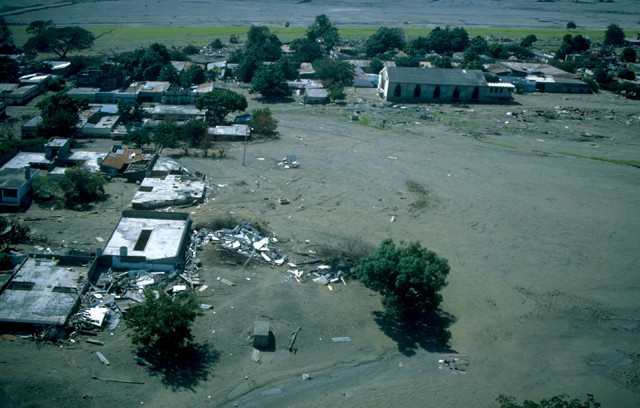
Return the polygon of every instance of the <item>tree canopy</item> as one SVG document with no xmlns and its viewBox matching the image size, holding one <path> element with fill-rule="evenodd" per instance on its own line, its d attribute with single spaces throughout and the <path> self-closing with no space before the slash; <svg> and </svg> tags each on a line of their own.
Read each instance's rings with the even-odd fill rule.
<svg viewBox="0 0 640 408">
<path fill-rule="evenodd" d="M 178 145 L 177 125 L 172 121 L 163 121 L 153 132 L 152 140 L 156 148 L 161 153 L 164 148 L 172 148 Z"/>
<path fill-rule="evenodd" d="M 410 42 L 409 46 L 414 54 L 423 54 L 433 52 L 441 54 L 445 53 L 449 54 L 462 51 L 466 48 L 469 42 L 469 36 L 466 30 L 462 27 L 457 27 L 453 29 L 436 27 L 429 33 L 427 37 L 420 36 Z"/>
<path fill-rule="evenodd" d="M 349 63 L 345 61 L 324 59 L 318 60 L 314 63 L 314 68 L 316 73 L 316 77 L 322 81 L 327 85 L 335 84 L 343 86 L 349 86 L 353 85 L 354 77 L 354 67 Z"/>
<path fill-rule="evenodd" d="M 13 54 L 17 49 L 14 42 L 13 36 L 7 25 L 5 19 L 0 17 L 0 54 Z"/>
<path fill-rule="evenodd" d="M 215 124 L 222 123 L 226 115 L 235 111 L 244 111 L 248 106 L 246 98 L 242 95 L 233 91 L 224 89 L 215 89 L 197 98 L 195 105 L 198 109 L 205 110 L 207 111 L 207 117 L 213 120 Z"/>
<path fill-rule="evenodd" d="M 366 287 L 379 292 L 382 296 L 382 302 L 388 315 L 401 319 L 417 317 L 423 317 L 435 311 L 443 300 L 440 292 L 447 284 L 446 278 L 449 272 L 450 268 L 446 259 L 441 258 L 433 252 L 421 246 L 420 242 L 412 242 L 405 246 L 397 246 L 390 238 L 383 241 L 375 253 L 371 256 L 362 260 L 356 267 L 356 274 Z"/>
<path fill-rule="evenodd" d="M 266 98 L 281 98 L 291 96 L 291 90 L 288 86 L 282 70 L 278 64 L 270 64 L 272 65 L 261 66 L 255 73 L 252 79 L 250 91 L 252 93 L 259 93 Z"/>
<path fill-rule="evenodd" d="M 144 291 L 144 302 L 128 309 L 125 319 L 130 330 L 129 335 L 132 339 L 132 343 L 153 350 L 157 356 L 172 360 L 180 355 L 180 350 L 193 341 L 192 325 L 198 315 L 202 314 L 199 308 L 199 303 L 195 295 L 171 297 L 163 291 L 158 291 L 157 295 L 151 291 Z"/>
<path fill-rule="evenodd" d="M 85 205 L 93 202 L 105 200 L 106 196 L 104 186 L 106 182 L 105 178 L 100 174 L 94 173 L 83 167 L 72 167 L 65 170 L 64 176 L 59 180 L 60 186 L 63 192 L 65 200 L 65 204 L 69 207 L 73 207 L 79 205 Z"/>
<path fill-rule="evenodd" d="M 257 109 L 252 112 L 252 117 L 248 124 L 252 130 L 252 133 L 269 136 L 275 134 L 276 132 L 278 121 L 274 118 L 273 118 L 271 110 L 268 108 L 260 108 L 262 109 Z"/>
<path fill-rule="evenodd" d="M 312 42 L 321 42 L 326 51 L 339 43 L 340 39 L 339 33 L 335 25 L 331 23 L 329 19 L 324 13 L 320 15 L 316 16 L 314 23 L 307 28 L 307 39 Z"/>
<path fill-rule="evenodd" d="M 374 57 L 396 49 L 400 50 L 404 48 L 405 40 L 404 30 L 398 28 L 381 27 L 365 41 L 364 48 L 367 57 Z"/>
<path fill-rule="evenodd" d="M 618 25 L 611 23 L 605 32 L 604 45 L 618 46 L 623 45 L 625 36 L 623 29 Z"/>
<path fill-rule="evenodd" d="M 138 123 L 142 122 L 144 112 L 141 105 L 137 101 L 121 100 L 118 103 L 118 113 L 121 123 L 125 125 Z"/>
<path fill-rule="evenodd" d="M 79 119 L 78 112 L 81 106 L 81 103 L 64 92 L 59 92 L 51 96 L 43 99 L 36 105 L 41 110 L 42 121 L 38 126 L 38 135 L 46 138 L 56 136 L 72 136 L 76 131 L 76 126 Z"/>
<path fill-rule="evenodd" d="M 61 58 L 65 58 L 69 52 L 85 50 L 92 47 L 96 36 L 87 30 L 77 26 L 55 27 L 49 22 L 38 21 L 33 23 L 26 30 L 34 35 L 27 40 L 24 46 L 26 50 L 38 52 L 53 52 Z"/>
</svg>

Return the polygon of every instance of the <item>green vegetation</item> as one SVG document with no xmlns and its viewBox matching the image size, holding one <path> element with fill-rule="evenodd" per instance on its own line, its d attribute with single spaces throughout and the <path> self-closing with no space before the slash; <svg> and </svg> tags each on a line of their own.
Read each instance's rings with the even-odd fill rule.
<svg viewBox="0 0 640 408">
<path fill-rule="evenodd" d="M 94 173 L 83 167 L 72 167 L 65 170 L 64 176 L 49 176 L 37 177 L 32 184 L 33 194 L 36 199 L 60 201 L 68 208 L 84 208 L 92 203 L 105 200 L 107 196 L 105 192 L 104 186 L 107 182 L 105 178 L 100 174 Z"/>
<path fill-rule="evenodd" d="M 562 394 L 562 395 L 555 396 L 549 399 L 542 400 L 538 403 L 530 400 L 526 400 L 521 404 L 517 403 L 516 399 L 512 396 L 500 395 L 497 399 L 500 408 L 596 408 L 602 405 L 595 400 L 592 394 L 587 394 L 587 398 L 584 402 L 577 399 L 571 399 L 566 395 Z"/>
<path fill-rule="evenodd" d="M 12 244 L 27 242 L 30 240 L 30 231 L 29 227 L 13 221 L 10 222 L 6 217 L 0 215 L 0 250 L 4 250 Z M 8 267 L 7 258 L 3 257 L 0 257 L 0 270 L 11 269 L 12 265 Z"/>
<path fill-rule="evenodd" d="M 594 160 L 618 165 L 622 165 L 640 168 L 640 160 L 631 160 L 613 159 L 600 157 L 580 155 L 566 152 L 558 152 L 563 155 Z"/>
<path fill-rule="evenodd" d="M 450 270 L 447 260 L 439 257 L 433 252 L 421 246 L 420 242 L 412 242 L 405 246 L 398 246 L 390 239 L 384 240 L 372 256 L 364 259 L 357 265 L 355 273 L 365 286 L 380 293 L 386 313 L 391 317 L 402 320 L 414 320 L 430 314 L 438 308 L 442 300 L 440 292 L 447 284 L 446 278 Z"/>
<path fill-rule="evenodd" d="M 207 118 L 217 124 L 222 123 L 226 115 L 235 111 L 244 111 L 248 106 L 245 96 L 230 90 L 220 89 L 215 89 L 197 98 L 195 105 L 199 109 L 207 111 Z"/>
<path fill-rule="evenodd" d="M 260 135 L 269 136 L 273 135 L 276 133 L 278 121 L 274 118 L 273 118 L 271 110 L 268 108 L 260 108 L 262 109 L 257 109 L 252 112 L 252 117 L 248 124 L 250 127 L 253 133 Z"/>
<path fill-rule="evenodd" d="M 75 26 L 61 27 L 55 27 L 51 20 L 47 21 L 38 20 L 33 22 L 27 27 L 26 32 L 32 35 L 26 42 L 24 46 L 25 50 L 30 53 L 54 53 L 60 58 L 64 59 L 69 52 L 86 50 L 92 47 L 95 37 L 91 32 L 83 28 Z"/>
<path fill-rule="evenodd" d="M 79 118 L 79 113 L 82 103 L 63 92 L 59 92 L 51 96 L 45 98 L 38 102 L 37 107 L 41 110 L 42 121 L 38 126 L 38 136 L 45 138 L 57 136 L 70 137 L 74 135 Z"/>
<path fill-rule="evenodd" d="M 142 303 L 130 308 L 125 315 L 125 319 L 130 330 L 129 334 L 133 344 L 138 345 L 150 352 L 157 357 L 155 360 L 167 359 L 173 361 L 183 353 L 180 352 L 193 341 L 192 325 L 198 315 L 202 314 L 199 308 L 199 303 L 195 295 L 186 295 L 170 296 L 163 291 L 144 291 L 145 298 Z"/>
</svg>

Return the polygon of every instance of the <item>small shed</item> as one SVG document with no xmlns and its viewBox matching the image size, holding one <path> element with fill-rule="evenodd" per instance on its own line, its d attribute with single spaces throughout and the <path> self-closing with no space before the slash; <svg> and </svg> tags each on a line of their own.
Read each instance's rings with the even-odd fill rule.
<svg viewBox="0 0 640 408">
<path fill-rule="evenodd" d="M 269 343 L 270 326 L 268 321 L 254 321 L 253 338 L 253 343 L 254 347 L 261 348 L 268 347 Z"/>
<path fill-rule="evenodd" d="M 321 88 L 306 88 L 304 95 L 304 104 L 320 104 L 327 103 L 329 100 L 328 93 L 327 89 Z"/>
</svg>

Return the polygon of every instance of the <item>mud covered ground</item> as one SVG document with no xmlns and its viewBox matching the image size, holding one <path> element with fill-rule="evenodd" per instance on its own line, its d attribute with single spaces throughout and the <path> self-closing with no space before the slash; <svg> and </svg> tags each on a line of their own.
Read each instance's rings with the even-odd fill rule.
<svg viewBox="0 0 640 408">
<path fill-rule="evenodd" d="M 97 335 L 105 346 L 89 345 L 81 335 L 75 343 L 37 346 L 28 340 L 0 341 L 0 398 L 6 406 L 27 407 L 50 406 L 208 406 L 251 407 L 492 406 L 499 393 L 538 400 L 562 393 L 583 399 L 590 392 L 606 407 L 636 407 L 639 401 L 638 236 L 640 231 L 638 169 L 623 163 L 639 159 L 639 104 L 607 93 L 592 95 L 521 95 L 510 105 L 389 105 L 376 99 L 374 92 L 358 89 L 343 106 L 305 106 L 295 103 L 269 105 L 279 122 L 280 139 L 247 145 L 244 166 L 242 144 L 231 145 L 227 158 L 203 158 L 197 150 L 180 159 L 187 168 L 209 175 L 211 194 L 206 203 L 186 209 L 197 226 L 228 215 L 267 226 L 294 261 L 306 261 L 323 249 L 359 242 L 375 245 L 389 237 L 397 241 L 418 241 L 448 259 L 452 268 L 442 307 L 450 315 L 451 347 L 439 348 L 427 337 L 399 333 L 380 317 L 380 298 L 355 281 L 333 286 L 333 291 L 312 282 L 297 283 L 284 269 L 257 263 L 237 267 L 212 243 L 199 253 L 204 265 L 200 275 L 210 288 L 198 294 L 202 302 L 215 306 L 195 323 L 195 342 L 208 349 L 209 360 L 181 378 L 153 374 L 135 363 L 125 323 Z M 26 213 L 7 215 L 31 225 L 40 240 L 22 248 L 29 252 L 38 247 L 90 250 L 110 234 L 137 186 L 116 181 L 109 183 L 110 200 L 82 213 L 34 205 Z M 250 329 L 255 320 L 270 320 L 276 345 L 262 354 L 260 363 L 251 361 Z M 458 357 L 467 363 L 464 373 L 440 366 L 438 360 Z M 287 170 L 277 164 L 285 155 L 296 155 L 301 167 Z M 140 381 L 145 384 L 124 384 L 95 380 L 92 376 Z M 294 352 L 287 350 L 289 335 L 301 326 Z M 93 353 L 99 349 L 111 362 L 109 368 L 101 364 Z M 109 142 L 99 141 L 86 148 L 103 150 Z M 351 342 L 333 343 L 331 337 L 351 337 Z M 232 280 L 237 286 L 225 286 L 218 278 Z M 261 105 L 250 96 L 250 110 Z M 279 198 L 287 198 L 291 204 L 279 205 Z M 359 121 L 348 118 L 359 110 Z"/>
<path fill-rule="evenodd" d="M 167 27 L 220 25 L 231 26 L 265 25 L 280 26 L 287 22 L 294 26 L 309 26 L 316 16 L 325 13 L 338 27 L 387 26 L 399 26 L 407 24 L 411 26 L 432 28 L 437 26 L 550 28 L 563 29 L 569 21 L 574 21 L 580 29 L 605 29 L 611 22 L 627 29 L 637 28 L 640 17 L 640 2 L 636 0 L 617 0 L 613 2 L 559 0 L 555 1 L 519 0 L 400 0 L 391 2 L 359 0 L 350 1 L 328 0 L 248 0 L 226 1 L 216 0 L 202 1 L 180 0 L 118 0 L 114 1 L 92 0 L 68 1 L 46 0 L 4 0 L 0 7 L 0 12 L 11 24 L 27 24 L 36 20 L 52 20 L 58 25 L 103 26 L 136 25 Z"/>
</svg>

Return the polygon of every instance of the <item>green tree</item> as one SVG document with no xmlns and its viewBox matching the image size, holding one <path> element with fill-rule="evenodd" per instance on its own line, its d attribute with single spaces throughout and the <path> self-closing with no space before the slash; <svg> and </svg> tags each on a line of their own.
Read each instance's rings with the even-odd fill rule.
<svg viewBox="0 0 640 408">
<path fill-rule="evenodd" d="M 321 42 L 325 50 L 328 50 L 339 43 L 340 39 L 339 33 L 335 25 L 331 23 L 329 19 L 326 15 L 323 14 L 316 17 L 313 25 L 309 26 L 307 30 L 307 39 L 312 42 Z"/>
<path fill-rule="evenodd" d="M 190 66 L 180 74 L 180 83 L 183 88 L 188 88 L 192 85 L 198 85 L 204 83 L 206 79 L 204 69 L 199 65 L 195 64 Z"/>
<path fill-rule="evenodd" d="M 195 295 L 169 297 L 164 291 L 158 291 L 157 295 L 151 291 L 144 291 L 144 302 L 128 309 L 125 318 L 127 325 L 131 330 L 129 333 L 132 343 L 154 351 L 154 355 L 172 361 L 182 354 L 181 350 L 193 341 L 192 326 L 196 318 L 202 314 L 199 308 L 199 303 Z"/>
<path fill-rule="evenodd" d="M 17 50 L 14 41 L 13 36 L 6 23 L 5 19 L 0 17 L 0 54 L 14 54 Z"/>
<path fill-rule="evenodd" d="M 569 21 L 566 26 L 567 30 L 571 31 L 573 29 L 574 31 L 577 27 L 574 21 Z"/>
<path fill-rule="evenodd" d="M 384 65 L 383 61 L 378 58 L 375 57 L 371 59 L 369 67 L 369 72 L 372 73 L 378 74 L 384 67 Z"/>
<path fill-rule="evenodd" d="M 355 68 L 349 63 L 345 61 L 323 59 L 321 60 L 317 60 L 314 64 L 314 68 L 316 73 L 316 77 L 322 81 L 327 86 L 334 84 L 345 86 L 353 86 Z"/>
<path fill-rule="evenodd" d="M 272 113 L 269 108 L 260 108 L 262 109 L 257 109 L 252 112 L 252 117 L 248 124 L 252 131 L 252 133 L 268 136 L 272 135 L 276 133 L 278 121 L 274 117 L 273 119 Z"/>
<path fill-rule="evenodd" d="M 0 56 L 0 83 L 12 83 L 17 81 L 20 68 L 18 62 L 17 62 L 11 58 L 3 56 Z"/>
<path fill-rule="evenodd" d="M 528 47 L 532 46 L 536 41 L 537 43 L 537 38 L 535 35 L 531 34 L 529 35 L 528 35 L 523 39 L 522 40 L 520 44 L 523 47 Z"/>
<path fill-rule="evenodd" d="M 256 56 L 250 53 L 244 53 L 242 58 L 237 67 L 235 71 L 235 76 L 241 81 L 247 83 L 251 82 L 255 73 L 262 64 L 260 60 L 258 60 Z"/>
<path fill-rule="evenodd" d="M 215 89 L 197 98 L 195 105 L 198 109 L 205 110 L 207 111 L 207 118 L 214 121 L 215 124 L 222 123 L 226 115 L 235 111 L 244 111 L 248 106 L 246 98 L 242 95 L 233 91 L 224 89 Z"/>
<path fill-rule="evenodd" d="M 431 59 L 431 61 L 432 65 L 436 68 L 446 68 L 448 69 L 453 68 L 451 58 L 447 56 L 443 56 L 445 57 L 435 57 Z"/>
<path fill-rule="evenodd" d="M 135 147 L 142 147 L 151 143 L 151 136 L 148 130 L 139 126 L 132 126 L 127 128 L 127 133 L 123 139 L 124 143 L 129 144 Z"/>
<path fill-rule="evenodd" d="M 42 121 L 38 126 L 38 136 L 46 138 L 56 136 L 72 136 L 76 131 L 76 125 L 79 119 L 78 112 L 82 104 L 79 101 L 62 92 L 59 92 L 38 102 L 37 107 L 41 110 Z"/>
<path fill-rule="evenodd" d="M 333 84 L 328 87 L 328 95 L 329 97 L 333 102 L 342 101 L 346 99 L 347 95 L 345 91 L 344 87 L 336 84 Z"/>
<path fill-rule="evenodd" d="M 633 63 L 637 60 L 637 55 L 636 50 L 632 47 L 625 47 L 622 52 L 621 60 L 625 62 L 629 62 Z"/>
<path fill-rule="evenodd" d="M 411 56 L 399 56 L 401 57 L 396 57 L 395 60 L 396 66 L 401 67 L 418 67 L 420 66 L 419 62 L 415 57 Z"/>
<path fill-rule="evenodd" d="M 64 176 L 60 180 L 60 186 L 64 195 L 65 203 L 70 208 L 78 206 L 83 206 L 93 202 L 105 200 L 106 196 L 104 186 L 106 182 L 105 178 L 100 174 L 94 173 L 83 167 L 72 167 L 65 170 Z"/>
<path fill-rule="evenodd" d="M 530 400 L 526 400 L 521 404 L 518 403 L 515 398 L 511 396 L 501 395 L 496 399 L 500 408 L 596 408 L 601 406 L 601 404 L 597 402 L 592 394 L 587 394 L 587 398 L 584 402 L 577 399 L 571 399 L 566 395 L 562 394 L 562 395 L 555 396 L 549 399 L 542 400 L 538 403 Z"/>
<path fill-rule="evenodd" d="M 282 54 L 281 48 L 282 44 L 278 37 L 274 34 L 270 32 L 269 28 L 265 26 L 256 26 L 252 25 L 247 35 L 246 53 L 253 55 L 258 61 L 276 61 L 281 58 Z"/>
<path fill-rule="evenodd" d="M 34 35 L 27 40 L 24 47 L 28 50 L 39 52 L 53 52 L 61 58 L 65 58 L 68 53 L 74 51 L 81 51 L 92 47 L 95 40 L 94 35 L 90 32 L 83 28 L 74 26 L 64 27 L 47 26 L 41 27 L 33 31 Z"/>
<path fill-rule="evenodd" d="M 605 45 L 616 46 L 620 46 L 624 44 L 624 40 L 625 36 L 623 29 L 618 25 L 611 23 L 605 32 L 604 43 Z"/>
<path fill-rule="evenodd" d="M 143 80 L 157 80 L 163 67 L 171 61 L 169 50 L 163 45 L 158 43 L 154 43 L 146 48 L 139 48 L 131 52 L 118 55 L 114 60 L 121 66 L 123 71 L 134 80 L 138 81 Z"/>
<path fill-rule="evenodd" d="M 207 134 L 208 126 L 205 121 L 199 120 L 189 120 L 182 128 L 182 138 L 186 143 L 192 147 L 196 147 L 201 145 L 203 140 Z"/>
<path fill-rule="evenodd" d="M 222 42 L 219 38 L 215 38 L 210 45 L 212 49 L 217 50 L 224 48 L 224 44 Z"/>
<path fill-rule="evenodd" d="M 252 79 L 250 91 L 252 93 L 259 93 L 266 98 L 281 98 L 291 96 L 291 90 L 288 85 L 281 69 L 277 64 L 272 64 L 270 65 L 262 66 L 257 70 Z"/>
<path fill-rule="evenodd" d="M 323 57 L 323 51 L 321 46 L 318 42 L 312 41 L 306 38 L 299 39 L 295 39 L 291 42 L 290 46 L 290 50 L 294 52 L 293 59 L 299 63 L 306 62 L 312 62 Z"/>
<path fill-rule="evenodd" d="M 125 125 L 134 124 L 138 124 L 142 122 L 143 118 L 144 111 L 141 105 L 137 101 L 121 100 L 118 103 L 118 113 L 121 123 Z"/>
<path fill-rule="evenodd" d="M 157 79 L 160 81 L 164 81 L 169 82 L 173 84 L 180 84 L 180 76 L 176 68 L 172 64 L 168 63 L 168 64 L 163 65 L 159 72 Z"/>
<path fill-rule="evenodd" d="M 621 79 L 630 80 L 635 80 L 636 78 L 634 71 L 628 68 L 624 68 L 620 70 L 619 70 L 617 74 L 617 77 Z"/>
<path fill-rule="evenodd" d="M 399 28 L 380 27 L 377 31 L 366 40 L 364 46 L 364 50 L 367 57 L 374 57 L 396 49 L 400 50 L 404 48 L 405 42 L 405 35 L 403 30 Z"/>
<path fill-rule="evenodd" d="M 160 154 L 165 148 L 173 148 L 178 145 L 177 128 L 175 122 L 171 121 L 164 121 L 155 129 L 153 133 L 152 140 L 155 146 Z"/>
<path fill-rule="evenodd" d="M 453 29 L 437 27 L 431 31 L 427 37 L 420 36 L 410 42 L 410 46 L 414 54 L 423 54 L 433 52 L 441 54 L 444 53 L 450 54 L 454 52 L 462 51 L 468 46 L 469 40 L 469 35 L 463 27 L 457 27 Z"/>
<path fill-rule="evenodd" d="M 427 315 L 435 311 L 439 306 L 442 300 L 440 292 L 447 284 L 446 278 L 450 270 L 447 260 L 439 257 L 434 252 L 422 247 L 419 242 L 412 242 L 405 246 L 396 246 L 390 238 L 383 242 L 372 256 L 364 259 L 356 266 L 355 273 L 365 286 L 380 293 L 386 313 L 394 318 L 409 319 Z"/>
<path fill-rule="evenodd" d="M 468 46 L 465 51 L 465 62 L 467 62 L 478 59 L 479 56 L 488 52 L 489 51 L 489 47 L 486 39 L 480 36 L 475 36 L 470 42 Z"/>
</svg>

